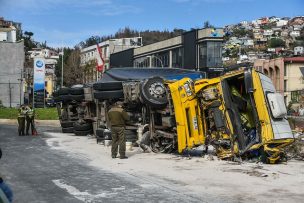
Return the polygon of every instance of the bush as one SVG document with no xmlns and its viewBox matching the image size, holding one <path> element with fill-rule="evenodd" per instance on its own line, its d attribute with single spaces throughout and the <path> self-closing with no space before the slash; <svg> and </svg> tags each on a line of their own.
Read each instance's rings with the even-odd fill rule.
<svg viewBox="0 0 304 203">
<path fill-rule="evenodd" d="M 285 47 L 285 41 L 281 39 L 277 38 L 273 38 L 269 40 L 269 46 L 270 48 Z"/>
</svg>

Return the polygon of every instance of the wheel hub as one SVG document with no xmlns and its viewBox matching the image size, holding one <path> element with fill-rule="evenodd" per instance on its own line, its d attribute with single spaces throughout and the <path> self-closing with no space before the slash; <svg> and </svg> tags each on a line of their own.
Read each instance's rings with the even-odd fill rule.
<svg viewBox="0 0 304 203">
<path fill-rule="evenodd" d="M 150 86 L 149 91 L 151 95 L 152 96 L 156 98 L 164 98 L 165 96 L 165 87 L 162 83 L 158 82 L 156 83 L 154 83 Z"/>
</svg>

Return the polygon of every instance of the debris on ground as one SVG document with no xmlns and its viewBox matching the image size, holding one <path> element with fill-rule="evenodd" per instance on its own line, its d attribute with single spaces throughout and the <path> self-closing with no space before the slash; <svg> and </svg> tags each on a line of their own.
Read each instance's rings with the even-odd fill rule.
<svg viewBox="0 0 304 203">
<path fill-rule="evenodd" d="M 293 144 L 286 148 L 287 156 L 289 159 L 304 160 L 304 133 L 297 131 L 299 132 L 295 133 L 295 142 Z"/>
</svg>

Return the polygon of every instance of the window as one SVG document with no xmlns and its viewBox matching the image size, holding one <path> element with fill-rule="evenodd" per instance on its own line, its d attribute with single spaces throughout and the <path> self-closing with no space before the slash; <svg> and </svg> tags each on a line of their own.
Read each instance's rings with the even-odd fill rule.
<svg viewBox="0 0 304 203">
<path fill-rule="evenodd" d="M 287 68 L 285 64 L 284 69 L 284 76 L 287 76 Z"/>
<path fill-rule="evenodd" d="M 212 41 L 209 41 L 199 44 L 199 64 L 200 68 L 209 67 L 218 67 L 222 66 L 222 60 L 221 56 L 222 48 L 222 42 Z"/>
<path fill-rule="evenodd" d="M 173 50 L 172 51 L 172 67 L 175 68 L 182 68 L 183 66 L 183 48 L 178 48 Z"/>
<path fill-rule="evenodd" d="M 287 80 L 284 80 L 284 92 L 288 91 L 287 90 Z"/>
<path fill-rule="evenodd" d="M 291 101 L 294 102 L 298 102 L 299 101 L 300 93 L 299 91 L 291 91 Z"/>
</svg>

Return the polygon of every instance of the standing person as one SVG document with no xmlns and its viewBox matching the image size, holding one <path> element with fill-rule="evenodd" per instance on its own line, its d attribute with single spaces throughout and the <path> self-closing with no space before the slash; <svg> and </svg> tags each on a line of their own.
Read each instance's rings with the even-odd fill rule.
<svg viewBox="0 0 304 203">
<path fill-rule="evenodd" d="M 299 116 L 304 116 L 304 109 L 302 105 L 300 105 L 298 112 Z"/>
<path fill-rule="evenodd" d="M 30 105 L 25 109 L 27 109 L 26 116 L 26 135 L 29 135 L 29 129 L 31 126 L 31 134 L 34 135 L 34 134 L 36 131 L 35 132 L 35 127 L 34 122 L 35 112 L 31 105 Z"/>
<path fill-rule="evenodd" d="M 112 158 L 116 158 L 118 149 L 119 146 L 119 149 L 120 159 L 126 159 L 128 158 L 125 153 L 126 153 L 126 140 L 124 130 L 125 132 L 125 123 L 130 119 L 128 115 L 124 110 L 122 107 L 122 102 L 116 102 L 110 109 L 108 112 L 108 117 L 111 125 L 112 139 L 112 149 L 111 147 Z"/>
<path fill-rule="evenodd" d="M 19 111 L 18 118 L 18 132 L 19 136 L 24 135 L 25 125 L 25 119 L 27 110 L 26 109 L 24 105 L 21 105 L 21 106 L 18 111 Z"/>
</svg>

